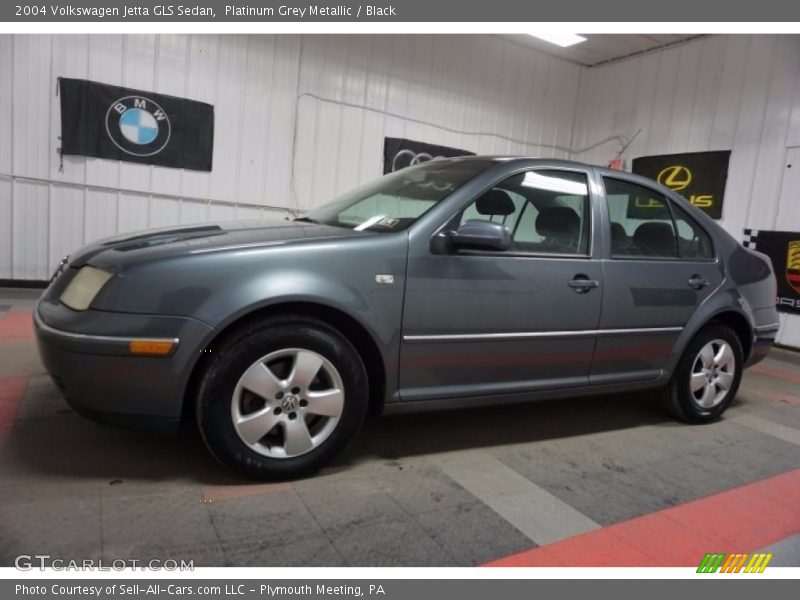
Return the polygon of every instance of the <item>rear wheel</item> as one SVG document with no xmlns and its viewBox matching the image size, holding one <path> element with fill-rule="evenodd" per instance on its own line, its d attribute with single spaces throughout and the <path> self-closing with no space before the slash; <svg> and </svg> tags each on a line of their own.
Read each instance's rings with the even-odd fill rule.
<svg viewBox="0 0 800 600">
<path fill-rule="evenodd" d="M 366 372 L 357 352 L 343 336 L 324 324 L 313 320 L 299 317 L 259 323 L 230 337 L 217 349 L 200 385 L 197 400 L 197 417 L 201 433 L 207 445 L 216 458 L 229 467 L 246 475 L 263 479 L 284 479 L 300 477 L 314 472 L 329 462 L 358 431 L 366 415 L 368 396 Z"/>
<path fill-rule="evenodd" d="M 682 420 L 693 423 L 706 423 L 716 420 L 728 407 L 734 398 L 740 383 L 743 363 L 741 342 L 735 332 L 723 325 L 712 325 L 701 330 L 687 347 L 678 364 L 674 374 L 663 394 L 664 404 L 668 411 Z"/>
</svg>

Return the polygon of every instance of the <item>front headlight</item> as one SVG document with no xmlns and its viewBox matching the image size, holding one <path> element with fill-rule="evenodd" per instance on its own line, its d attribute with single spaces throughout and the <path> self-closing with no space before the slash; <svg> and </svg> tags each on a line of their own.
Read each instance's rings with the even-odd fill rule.
<svg viewBox="0 0 800 600">
<path fill-rule="evenodd" d="M 94 298 L 113 274 L 109 272 L 90 266 L 85 266 L 80 269 L 78 273 L 70 282 L 60 297 L 61 302 L 73 310 L 82 311 L 88 309 Z"/>
</svg>

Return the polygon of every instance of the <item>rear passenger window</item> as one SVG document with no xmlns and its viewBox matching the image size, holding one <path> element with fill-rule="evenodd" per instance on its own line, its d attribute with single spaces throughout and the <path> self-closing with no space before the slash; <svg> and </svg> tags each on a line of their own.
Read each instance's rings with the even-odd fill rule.
<svg viewBox="0 0 800 600">
<path fill-rule="evenodd" d="M 685 211 L 673 203 L 670 204 L 674 220 L 678 238 L 679 254 L 681 258 L 693 258 L 710 259 L 714 256 L 712 244 L 709 237 L 705 231 L 687 215 Z"/>
<path fill-rule="evenodd" d="M 520 173 L 505 180 L 484 194 L 464 210 L 461 217 L 461 223 L 475 218 L 503 223 L 510 231 L 512 238 L 511 252 L 546 254 L 588 254 L 589 244 L 589 199 L 586 175 L 582 173 L 552 170 L 537 170 Z"/>
<path fill-rule="evenodd" d="M 713 249 L 708 235 L 680 208 L 653 190 L 629 182 L 604 177 L 607 203 L 609 208 L 612 258 L 698 258 L 707 259 L 713 257 Z"/>
</svg>

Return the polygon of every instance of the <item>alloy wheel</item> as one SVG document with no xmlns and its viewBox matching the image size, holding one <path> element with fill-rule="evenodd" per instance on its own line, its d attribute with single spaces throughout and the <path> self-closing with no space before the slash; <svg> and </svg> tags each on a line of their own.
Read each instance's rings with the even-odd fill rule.
<svg viewBox="0 0 800 600">
<path fill-rule="evenodd" d="M 286 459 L 306 454 L 323 444 L 335 429 L 344 409 L 344 388 L 340 374 L 330 361 L 314 351 L 296 348 L 287 348 L 270 353 L 260 358 L 244 371 L 234 390 L 231 401 L 231 418 L 239 438 L 253 451 L 271 458 Z"/>
<path fill-rule="evenodd" d="M 703 409 L 711 409 L 718 405 L 726 398 L 735 379 L 736 369 L 736 361 L 734 352 L 729 343 L 721 339 L 714 339 L 703 346 L 694 361 L 689 383 L 691 395 L 697 405 Z"/>
</svg>

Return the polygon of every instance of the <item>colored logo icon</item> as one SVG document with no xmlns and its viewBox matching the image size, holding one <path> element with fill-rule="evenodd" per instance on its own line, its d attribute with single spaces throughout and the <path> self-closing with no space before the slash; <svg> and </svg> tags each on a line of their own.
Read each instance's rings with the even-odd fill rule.
<svg viewBox="0 0 800 600">
<path fill-rule="evenodd" d="M 692 173 L 687 167 L 679 165 L 675 165 L 664 168 L 657 176 L 657 182 L 675 191 L 683 190 L 689 186 L 692 180 Z"/>
</svg>

